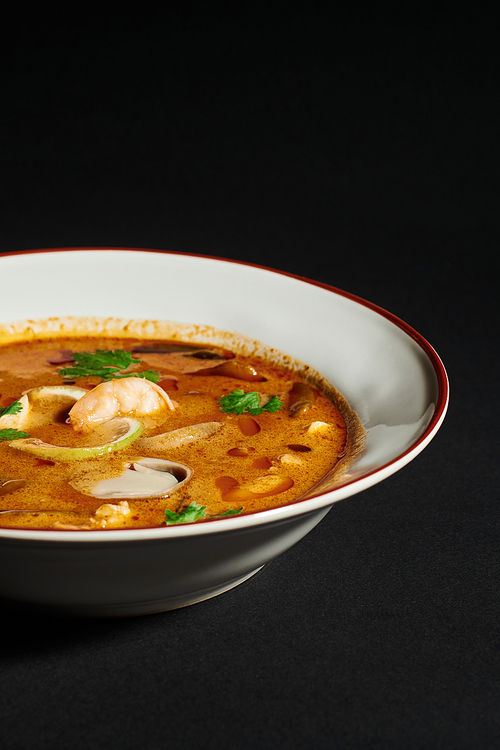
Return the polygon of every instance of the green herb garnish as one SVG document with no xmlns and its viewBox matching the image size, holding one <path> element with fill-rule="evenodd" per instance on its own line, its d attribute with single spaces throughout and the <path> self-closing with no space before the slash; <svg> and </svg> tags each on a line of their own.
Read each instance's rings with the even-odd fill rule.
<svg viewBox="0 0 500 750">
<path fill-rule="evenodd" d="M 231 509 L 224 512 L 220 514 L 213 516 L 210 517 L 212 518 L 219 518 L 231 516 L 240 514 L 242 512 L 243 508 L 242 506 L 241 508 L 237 509 Z"/>
<path fill-rule="evenodd" d="M 9 441 L 29 437 L 29 433 L 13 428 L 0 429 L 0 440 L 4 440 Z M 8 406 L 4 407 L 0 407 L 0 418 L 6 415 L 14 415 L 22 411 L 22 405 L 18 399 Z"/>
<path fill-rule="evenodd" d="M 59 370 L 59 374 L 66 379 L 95 376 L 100 377 L 105 381 L 118 378 L 135 377 L 144 378 L 156 384 L 161 377 L 160 373 L 150 370 L 134 373 L 124 373 L 128 366 L 134 364 L 140 364 L 141 360 L 133 358 L 130 352 L 123 350 L 98 350 L 94 353 L 86 352 L 72 352 L 76 364 Z"/>
<path fill-rule="evenodd" d="M 195 522 L 203 518 L 207 518 L 206 513 L 206 506 L 202 506 L 192 501 L 189 506 L 178 512 L 173 512 L 169 510 L 165 510 L 166 520 L 166 524 L 169 525 L 180 523 L 190 523 Z M 238 509 L 231 509 L 214 516 L 210 516 L 210 518 L 221 518 L 236 515 L 242 512 L 243 508 L 242 507 Z"/>
<path fill-rule="evenodd" d="M 178 512 L 173 512 L 169 510 L 165 510 L 166 520 L 166 524 L 168 525 L 180 523 L 189 523 L 194 522 L 205 516 L 206 506 L 199 505 L 193 501 L 189 506 Z"/>
<path fill-rule="evenodd" d="M 0 430 L 0 440 L 8 441 L 13 440 L 30 437 L 29 433 L 19 430 L 12 428 L 8 428 Z"/>
<path fill-rule="evenodd" d="M 22 405 L 18 399 L 8 406 L 4 407 L 0 407 L 0 418 L 6 415 L 11 415 L 19 413 L 22 409 Z"/>
<path fill-rule="evenodd" d="M 283 404 L 277 396 L 272 396 L 267 402 L 262 400 L 262 396 L 257 392 L 251 392 L 245 393 L 240 389 L 236 389 L 231 393 L 223 397 L 219 401 L 219 406 L 224 413 L 233 413 L 238 415 L 247 412 L 252 415 L 258 415 L 266 411 L 274 413 L 282 408 Z"/>
<path fill-rule="evenodd" d="M 112 378 L 117 379 L 127 378 L 132 377 L 137 377 L 145 379 L 150 381 L 156 383 L 162 378 L 161 374 L 155 371 L 151 370 L 145 370 L 137 373 L 133 373 L 117 374 L 112 376 Z M 109 380 L 110 378 L 106 378 Z"/>
</svg>

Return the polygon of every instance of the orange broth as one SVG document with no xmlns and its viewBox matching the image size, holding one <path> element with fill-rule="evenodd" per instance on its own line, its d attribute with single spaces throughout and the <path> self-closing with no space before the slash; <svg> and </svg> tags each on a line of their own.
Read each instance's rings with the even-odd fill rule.
<svg viewBox="0 0 500 750">
<path fill-rule="evenodd" d="M 164 351 L 172 342 L 106 336 L 77 338 L 58 336 L 11 343 L 0 347 L 0 407 L 6 407 L 30 389 L 66 383 L 90 391 L 102 382 L 102 378 L 90 375 L 66 380 L 58 371 L 71 365 L 72 352 L 125 349 L 142 362 L 129 368 L 126 373 L 152 369 L 159 373 L 159 384 L 176 405 L 158 420 L 146 420 L 143 435 L 124 449 L 104 456 L 68 461 L 34 455 L 16 448 L 17 440 L 0 440 L 0 527 L 79 529 L 83 530 L 165 526 L 168 510 L 182 522 L 182 512 L 189 507 L 202 508 L 198 520 L 207 520 L 232 511 L 242 514 L 289 503 L 307 495 L 324 476 L 342 472 L 353 457 L 359 430 L 355 417 L 333 389 L 329 394 L 294 370 L 262 357 L 246 355 L 213 345 L 174 342 L 177 351 Z M 121 498 L 103 499 L 90 494 L 98 481 L 120 475 L 125 467 L 144 457 L 167 459 L 189 467 L 193 474 L 186 482 L 158 497 L 124 499 L 128 512 L 102 511 L 103 506 L 117 507 Z M 98 433 L 79 434 L 66 419 L 75 399 L 59 396 L 39 399 L 23 429 L 48 444 L 63 446 L 100 444 Z M 275 395 L 282 401 L 282 409 L 257 415 L 224 413 L 218 401 L 237 389 L 259 392 L 264 400 Z M 217 433 L 166 449 L 149 440 L 144 448 L 140 441 L 191 425 L 220 423 Z M 293 409 L 294 393 L 298 390 L 299 398 L 306 394 L 310 401 Z"/>
</svg>

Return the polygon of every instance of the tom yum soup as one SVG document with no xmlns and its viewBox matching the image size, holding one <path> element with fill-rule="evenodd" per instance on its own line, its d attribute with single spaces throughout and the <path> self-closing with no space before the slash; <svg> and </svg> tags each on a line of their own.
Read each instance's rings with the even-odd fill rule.
<svg viewBox="0 0 500 750">
<path fill-rule="evenodd" d="M 325 476 L 330 481 L 342 473 L 360 450 L 364 433 L 354 413 L 330 384 L 309 368 L 257 342 L 209 328 L 155 323 L 92 322 L 69 319 L 64 322 L 52 320 L 0 329 L 0 526 L 11 527 L 91 530 L 157 526 L 202 521 L 261 510 L 304 498 Z"/>
</svg>

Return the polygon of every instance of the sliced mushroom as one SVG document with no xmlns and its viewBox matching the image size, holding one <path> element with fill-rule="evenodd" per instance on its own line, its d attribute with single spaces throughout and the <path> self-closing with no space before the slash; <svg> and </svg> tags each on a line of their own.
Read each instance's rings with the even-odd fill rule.
<svg viewBox="0 0 500 750">
<path fill-rule="evenodd" d="M 326 434 L 330 431 L 332 426 L 328 423 L 320 421 L 315 421 L 310 424 L 305 431 L 308 434 L 315 434 L 322 435 Z"/>
<path fill-rule="evenodd" d="M 145 458 L 131 463 L 120 476 L 102 480 L 93 487 L 89 494 L 98 498 L 119 498 L 128 499 L 154 497 L 161 497 L 185 484 L 192 477 L 192 471 L 188 466 L 163 459 Z"/>
<path fill-rule="evenodd" d="M 233 477 L 219 477 L 215 482 L 221 493 L 222 499 L 226 502 L 237 505 L 251 500 L 257 498 L 261 498 L 275 495 L 283 492 L 292 487 L 294 483 L 291 477 L 275 474 L 268 474 L 240 485 Z"/>
<path fill-rule="evenodd" d="M 229 377 L 249 382 L 261 382 L 267 379 L 262 375 L 251 365 L 247 363 L 239 362 L 235 360 L 231 360 L 216 366 L 203 372 L 204 375 L 217 375 Z"/>
<path fill-rule="evenodd" d="M 241 430 L 242 434 L 248 437 L 259 433 L 261 428 L 257 421 L 251 417 L 245 415 L 239 417 L 237 421 L 239 429 Z"/>
<path fill-rule="evenodd" d="M 174 345 L 159 348 L 139 347 L 134 349 L 134 353 L 140 353 L 142 362 L 155 369 L 171 371 L 181 374 L 200 372 L 213 369 L 216 365 L 224 363 L 228 358 L 226 354 L 207 349 Z"/>
<path fill-rule="evenodd" d="M 277 457 L 277 459 L 281 464 L 294 465 L 298 466 L 303 464 L 303 460 L 297 456 L 289 453 L 285 453 Z"/>
<path fill-rule="evenodd" d="M 315 402 L 316 396 L 316 392 L 309 384 L 301 382 L 295 382 L 292 387 L 289 393 L 289 415 L 293 418 L 300 416 L 306 412 Z"/>
<path fill-rule="evenodd" d="M 0 515 L 2 518 L 2 526 L 23 526 L 30 525 L 30 517 L 36 520 L 33 527 L 40 528 L 49 528 L 77 530 L 90 529 L 89 519 L 88 515 L 77 511 L 46 508 L 47 509 L 13 509 L 0 511 Z M 68 522 L 60 521 L 61 517 L 66 518 Z M 71 518 L 74 523 L 68 523 Z"/>
<path fill-rule="evenodd" d="M 215 421 L 191 425 L 164 433 L 159 435 L 139 440 L 136 444 L 141 449 L 161 450 L 179 447 L 188 443 L 210 437 L 223 427 L 223 423 Z"/>
<path fill-rule="evenodd" d="M 26 485 L 26 480 L 22 479 L 18 479 L 16 480 L 8 480 L 4 481 L 0 480 L 0 495 L 4 495 L 14 491 L 21 488 Z"/>
</svg>

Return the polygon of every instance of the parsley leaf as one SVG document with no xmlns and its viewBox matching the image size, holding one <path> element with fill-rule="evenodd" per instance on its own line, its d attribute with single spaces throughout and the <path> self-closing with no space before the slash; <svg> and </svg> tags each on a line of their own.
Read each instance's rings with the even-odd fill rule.
<svg viewBox="0 0 500 750">
<path fill-rule="evenodd" d="M 160 374 L 150 370 L 128 374 L 123 372 L 129 365 L 140 364 L 141 360 L 133 358 L 130 352 L 123 350 L 98 350 L 94 352 L 72 352 L 76 364 L 59 370 L 59 374 L 66 379 L 94 376 L 101 377 L 105 382 L 114 378 L 137 377 L 144 378 L 155 383 L 162 378 Z"/>
<path fill-rule="evenodd" d="M 247 412 L 252 415 L 258 415 L 265 411 L 271 412 L 275 412 L 281 409 L 283 405 L 279 398 L 276 396 L 271 397 L 267 402 L 261 404 L 261 400 L 258 392 L 253 392 L 245 393 L 240 389 L 236 389 L 231 393 L 223 397 L 219 401 L 219 406 L 224 413 L 233 413 L 238 415 Z"/>
<path fill-rule="evenodd" d="M 18 399 L 8 406 L 4 407 L 0 407 L 0 417 L 7 415 L 11 415 L 19 413 L 22 409 L 22 405 Z"/>
<path fill-rule="evenodd" d="M 170 525 L 178 523 L 187 523 L 194 522 L 206 516 L 205 515 L 206 506 L 199 505 L 193 501 L 188 507 L 179 512 L 173 512 L 169 510 L 165 510 L 166 520 L 166 524 Z"/>
<path fill-rule="evenodd" d="M 12 428 L 8 428 L 0 430 L 0 440 L 6 440 L 8 441 L 13 440 L 30 437 L 29 433 L 19 430 Z"/>
</svg>

